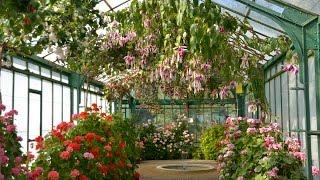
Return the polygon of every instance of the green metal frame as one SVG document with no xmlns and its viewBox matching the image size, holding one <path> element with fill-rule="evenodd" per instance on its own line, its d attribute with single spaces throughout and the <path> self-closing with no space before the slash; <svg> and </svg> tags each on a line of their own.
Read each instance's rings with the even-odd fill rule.
<svg viewBox="0 0 320 180">
<path fill-rule="evenodd" d="M 301 77 L 300 81 L 304 84 L 303 91 L 304 89 L 306 125 L 306 129 L 307 161 L 307 175 L 308 179 L 313 179 L 311 169 L 312 164 L 311 157 L 311 135 L 320 135 L 320 131 L 310 131 L 310 111 L 309 83 L 308 51 L 312 50 L 316 51 L 315 59 L 316 67 L 316 93 L 317 119 L 318 125 L 320 120 L 320 74 L 319 70 L 320 66 L 320 52 L 319 48 L 320 44 L 320 19 L 319 15 L 306 11 L 302 9 L 289 4 L 283 2 L 279 0 L 273 0 L 267 1 L 281 7 L 285 9 L 281 14 L 275 11 L 262 6 L 253 1 L 247 0 L 235 0 L 248 6 L 250 9 L 268 17 L 278 24 L 284 29 L 286 33 L 291 39 L 295 50 L 298 54 L 300 58 L 299 62 L 301 70 L 300 77 Z"/>
</svg>

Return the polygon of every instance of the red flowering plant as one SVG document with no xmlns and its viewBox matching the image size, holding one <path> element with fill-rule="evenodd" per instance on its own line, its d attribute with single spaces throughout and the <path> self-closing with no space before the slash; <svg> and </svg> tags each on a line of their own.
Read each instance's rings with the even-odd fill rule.
<svg viewBox="0 0 320 180">
<path fill-rule="evenodd" d="M 62 122 L 50 133 L 45 138 L 39 137 L 36 140 L 39 155 L 32 167 L 41 167 L 44 171 L 40 177 L 45 178 L 52 180 L 63 179 L 136 179 L 140 175 L 135 172 L 136 165 L 134 161 L 129 159 L 130 155 L 126 149 L 126 145 L 131 142 L 126 142 L 124 137 L 113 131 L 115 124 L 115 119 L 119 119 L 120 117 L 102 113 L 95 103 L 86 111 L 74 116 L 73 120 L 77 121 L 77 126 L 72 122 Z"/>
<path fill-rule="evenodd" d="M 5 114 L 0 115 L 0 180 L 7 179 L 11 179 L 13 178 L 18 179 L 23 177 L 27 170 L 24 164 L 24 160 L 22 152 L 20 149 L 21 147 L 20 142 L 23 139 L 19 136 L 17 136 L 16 127 L 13 123 L 13 116 L 18 114 L 17 110 L 12 110 L 8 112 L 4 113 L 6 107 L 2 104 L 0 104 L 0 112 Z"/>
<path fill-rule="evenodd" d="M 301 145 L 297 138 L 284 138 L 279 126 L 277 123 L 263 124 L 258 119 L 234 118 L 229 117 L 226 121 L 225 126 L 225 137 L 221 142 L 223 147 L 218 158 L 219 165 L 220 179 L 235 179 L 239 180 L 246 179 L 302 179 L 306 179 L 302 171 L 303 164 L 306 158 L 305 154 L 301 150 Z"/>
</svg>

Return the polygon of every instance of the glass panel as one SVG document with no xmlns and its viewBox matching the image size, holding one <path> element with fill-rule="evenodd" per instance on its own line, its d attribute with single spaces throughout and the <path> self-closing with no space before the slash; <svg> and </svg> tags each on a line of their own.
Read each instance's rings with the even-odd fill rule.
<svg viewBox="0 0 320 180">
<path fill-rule="evenodd" d="M 68 76 L 64 75 L 62 75 L 62 82 L 63 82 L 68 84 L 69 82 Z"/>
<path fill-rule="evenodd" d="M 319 156 L 318 152 L 319 148 L 317 147 L 319 147 L 318 142 L 319 144 L 319 140 L 317 136 L 313 135 L 311 137 L 311 146 L 312 160 L 312 164 L 317 166 L 318 168 L 319 162 Z"/>
<path fill-rule="evenodd" d="M 80 112 L 84 111 L 85 105 L 85 99 L 86 97 L 84 91 L 81 91 L 81 99 L 79 108 L 79 112 Z"/>
<path fill-rule="evenodd" d="M 41 119 L 41 95 L 33 93 L 29 93 L 29 131 L 29 138 L 30 140 L 34 140 L 36 137 L 40 135 L 40 131 L 41 129 L 40 125 Z"/>
<path fill-rule="evenodd" d="M 43 80 L 43 85 L 42 96 L 43 94 L 42 103 L 43 110 L 42 117 L 42 135 L 44 135 L 51 131 L 52 127 L 52 115 L 53 117 L 52 108 L 53 108 L 52 101 L 52 83 L 48 81 Z"/>
<path fill-rule="evenodd" d="M 15 73 L 15 79 L 14 83 L 15 87 L 20 87 L 14 89 L 14 109 L 18 110 L 19 115 L 15 117 L 15 123 L 17 127 L 18 135 L 22 137 L 23 141 L 21 142 L 22 148 L 22 149 L 25 153 L 27 150 L 27 135 L 28 109 L 28 78 L 25 74 Z"/>
<path fill-rule="evenodd" d="M 275 115 L 275 90 L 274 83 L 274 79 L 270 81 L 270 97 L 269 101 L 271 109 L 271 111 L 272 115 Z"/>
<path fill-rule="evenodd" d="M 52 79 L 59 81 L 61 80 L 60 73 L 53 71 L 52 72 Z"/>
<path fill-rule="evenodd" d="M 37 78 L 33 76 L 30 76 L 30 84 L 29 85 L 30 89 L 41 91 L 41 82 L 40 78 Z"/>
<path fill-rule="evenodd" d="M 41 75 L 46 77 L 51 78 L 51 74 L 49 69 L 42 67 L 41 68 Z"/>
<path fill-rule="evenodd" d="M 314 56 L 310 57 L 308 62 L 309 66 L 309 89 L 310 107 L 310 114 L 311 130 L 316 130 L 318 129 L 317 126 L 316 102 L 316 93 L 315 76 L 314 58 Z"/>
<path fill-rule="evenodd" d="M 298 101 L 297 100 L 297 91 L 295 90 L 290 89 L 296 87 L 296 76 L 291 73 L 288 73 L 289 77 L 289 98 L 290 116 L 290 126 L 291 130 L 297 130 L 298 126 L 298 122 L 297 105 Z"/>
<path fill-rule="evenodd" d="M 78 112 L 78 93 L 77 89 L 74 89 L 73 92 L 73 102 L 74 100 L 73 105 L 73 114 L 77 114 Z"/>
<path fill-rule="evenodd" d="M 285 8 L 277 5 L 265 0 L 256 0 L 255 2 L 260 5 L 267 8 L 277 12 L 281 14 L 282 14 Z"/>
<path fill-rule="evenodd" d="M 276 85 L 275 90 L 276 95 L 275 102 L 275 107 L 277 119 L 277 123 L 281 124 L 282 115 L 281 100 L 282 96 L 281 98 L 281 92 L 280 87 L 281 85 L 280 80 L 280 76 L 277 76 L 275 80 Z"/>
<path fill-rule="evenodd" d="M 39 66 L 31 63 L 28 63 L 28 67 L 29 71 L 36 74 L 40 74 Z"/>
<path fill-rule="evenodd" d="M 297 90 L 298 96 L 298 114 L 299 122 L 298 126 L 299 124 L 299 129 L 301 129 L 305 130 L 305 106 L 304 95 L 304 91 L 300 90 L 298 92 Z M 297 83 L 298 81 L 298 87 L 304 87 L 304 85 L 299 81 L 300 77 L 298 73 L 298 78 Z"/>
<path fill-rule="evenodd" d="M 10 71 L 5 69 L 1 69 L 1 85 L 2 101 L 4 105 L 5 105 L 7 110 L 11 110 L 12 108 L 12 104 L 13 86 L 13 73 Z"/>
<path fill-rule="evenodd" d="M 55 83 L 53 87 L 53 104 L 54 108 L 53 111 L 53 126 L 57 126 L 62 120 L 62 86 L 58 84 Z"/>
<path fill-rule="evenodd" d="M 71 95 L 70 88 L 65 86 L 63 88 L 63 121 L 68 121 L 66 122 L 70 121 L 71 109 L 71 105 L 70 101 Z"/>
<path fill-rule="evenodd" d="M 288 77 L 287 73 L 283 73 L 282 75 L 281 73 L 282 85 L 282 91 L 281 95 L 282 99 L 282 121 L 283 131 L 285 132 L 289 132 L 289 104 L 288 99 L 289 95 L 288 88 Z"/>
<path fill-rule="evenodd" d="M 19 69 L 25 70 L 26 68 L 27 70 L 26 65 L 26 61 L 19 59 L 15 57 L 13 57 L 13 66 Z"/>
</svg>

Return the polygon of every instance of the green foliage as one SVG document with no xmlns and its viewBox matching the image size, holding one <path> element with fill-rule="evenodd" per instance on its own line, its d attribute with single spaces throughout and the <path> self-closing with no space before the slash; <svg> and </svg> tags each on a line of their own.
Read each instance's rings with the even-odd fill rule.
<svg viewBox="0 0 320 180">
<path fill-rule="evenodd" d="M 204 155 L 205 159 L 212 160 L 216 160 L 220 151 L 222 147 L 222 146 L 220 143 L 220 142 L 224 137 L 224 126 L 220 124 L 216 124 L 206 130 L 202 135 L 200 141 L 200 148 L 202 151 Z"/>
<path fill-rule="evenodd" d="M 304 152 L 301 152 L 301 148 L 299 139 L 287 137 L 285 140 L 278 124 L 276 123 L 266 124 L 262 124 L 260 120 L 250 119 L 245 119 L 238 117 L 240 118 L 228 118 L 225 125 L 225 138 L 220 142 L 224 145 L 218 157 L 220 177 L 220 179 L 271 179 L 269 180 L 278 179 L 306 179 L 303 172 L 303 164 L 306 158 Z"/>
<path fill-rule="evenodd" d="M 61 122 L 44 140 L 41 136 L 36 139 L 39 156 L 33 165 L 34 168 L 39 167 L 43 168 L 43 173 L 40 178 L 45 178 L 49 176 L 51 171 L 58 171 L 60 179 L 71 179 L 72 170 L 77 170 L 79 173 L 77 177 L 85 176 L 91 179 L 135 179 L 137 175 L 135 172 L 137 157 L 140 151 L 136 144 L 136 135 L 134 130 L 130 130 L 131 121 L 125 121 L 119 116 L 115 115 L 113 116 L 102 113 L 98 113 L 99 109 L 95 105 L 90 112 L 83 112 L 76 116 L 77 126 L 70 122 Z"/>
</svg>

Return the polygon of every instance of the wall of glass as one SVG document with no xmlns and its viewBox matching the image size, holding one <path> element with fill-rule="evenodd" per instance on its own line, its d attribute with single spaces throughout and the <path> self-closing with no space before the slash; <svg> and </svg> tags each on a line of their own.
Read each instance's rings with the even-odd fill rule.
<svg viewBox="0 0 320 180">
<path fill-rule="evenodd" d="M 295 75 L 291 73 L 283 72 L 282 67 L 284 64 L 284 56 L 277 61 L 265 70 L 265 91 L 271 113 L 272 114 L 268 121 L 277 122 L 281 125 L 283 130 L 287 135 L 299 138 L 302 144 L 302 147 L 305 152 L 306 149 L 306 127 L 304 90 L 303 89 L 304 85 L 300 81 L 300 74 Z M 309 83 L 310 109 L 308 109 L 310 116 L 311 131 L 316 131 L 320 129 L 317 120 L 316 97 L 316 71 L 315 56 L 311 54 L 308 59 L 309 69 Z M 311 148 L 313 164 L 319 166 L 319 149 L 320 145 L 317 135 L 311 135 Z"/>
<path fill-rule="evenodd" d="M 34 151 L 33 140 L 39 135 L 43 136 L 49 132 L 56 125 L 63 121 L 69 121 L 72 115 L 82 111 L 93 103 L 96 103 L 106 112 L 110 111 L 109 103 L 103 98 L 102 89 L 102 84 L 95 82 L 85 84 L 81 87 L 75 88 L 72 77 L 74 74 L 43 59 L 12 57 L 7 57 L 7 66 L 1 67 L 0 82 L 0 86 L 2 101 L 6 106 L 8 110 L 13 109 L 17 110 L 19 114 L 14 118 L 14 122 L 17 126 L 18 134 L 23 138 L 22 145 L 23 151 Z"/>
</svg>

